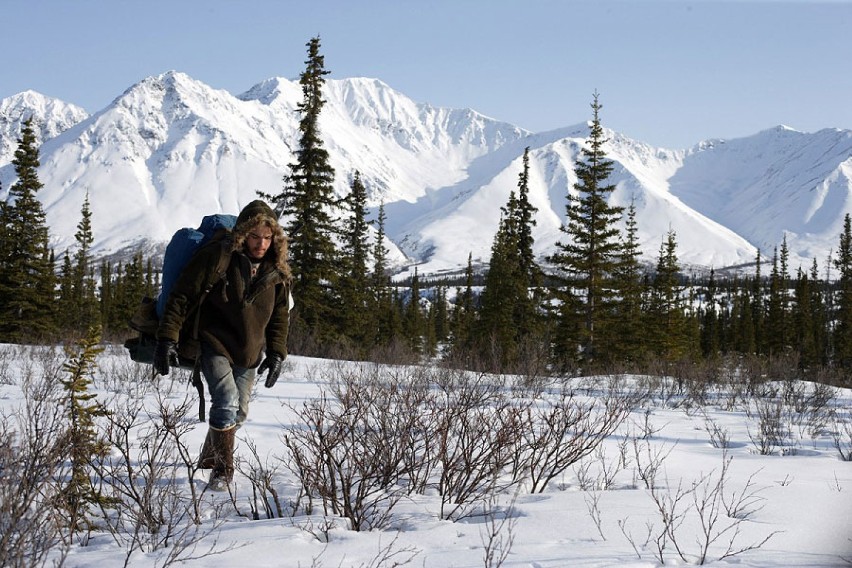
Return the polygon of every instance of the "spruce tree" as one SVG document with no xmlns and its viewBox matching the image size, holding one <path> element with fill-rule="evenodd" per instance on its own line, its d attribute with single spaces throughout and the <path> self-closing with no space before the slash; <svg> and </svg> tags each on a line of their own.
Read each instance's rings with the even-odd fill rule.
<svg viewBox="0 0 852 568">
<path fill-rule="evenodd" d="M 807 369 L 816 367 L 821 363 L 817 345 L 817 338 L 814 332 L 814 315 L 812 311 L 812 293 L 811 288 L 818 283 L 810 281 L 807 273 L 800 268 L 797 273 L 794 289 L 794 307 L 791 314 L 793 329 L 794 347 L 799 356 L 799 362 L 800 368 Z"/>
<path fill-rule="evenodd" d="M 836 323 L 834 329 L 833 338 L 835 362 L 842 368 L 848 370 L 852 365 L 852 219 L 848 213 L 844 216 L 844 223 L 834 264 L 839 272 L 837 284 L 837 295 L 835 319 Z"/>
<path fill-rule="evenodd" d="M 316 37 L 307 42 L 308 52 L 305 69 L 300 76 L 303 98 L 297 107 L 300 114 L 298 147 L 295 152 L 297 161 L 290 164 L 290 173 L 286 176 L 284 190 L 276 196 L 268 196 L 275 206 L 276 211 L 286 220 L 285 229 L 292 238 L 289 251 L 294 280 L 294 292 L 299 298 L 291 324 L 296 329 L 303 328 L 308 335 L 320 340 L 332 338 L 336 335 L 335 316 L 340 307 L 339 298 L 335 293 L 339 275 L 338 257 L 334 239 L 339 232 L 335 221 L 336 205 L 333 190 L 334 171 L 329 162 L 329 155 L 323 144 L 319 127 L 319 117 L 325 102 L 322 95 L 324 76 L 330 72 L 324 69 L 324 58 L 320 53 L 320 38 Z"/>
<path fill-rule="evenodd" d="M 404 305 L 403 311 L 402 330 L 404 338 L 407 341 L 410 351 L 415 354 L 422 354 L 424 351 L 424 345 L 423 341 L 426 330 L 426 326 L 423 312 L 421 308 L 420 280 L 417 267 L 411 279 L 410 292 L 408 300 Z"/>
<path fill-rule="evenodd" d="M 71 534 L 91 529 L 90 508 L 107 502 L 90 480 L 90 465 L 95 458 L 104 456 L 109 448 L 106 442 L 99 438 L 95 423 L 96 419 L 107 414 L 106 409 L 95 400 L 96 395 L 90 392 L 91 378 L 97 366 L 96 357 L 103 349 L 99 346 L 100 338 L 100 328 L 94 327 L 89 329 L 87 334 L 77 345 L 77 351 L 67 348 L 68 360 L 63 367 L 69 377 L 61 381 L 66 392 L 66 408 L 68 419 L 67 449 L 71 467 L 70 476 L 62 490 L 60 507 L 66 512 Z"/>
<path fill-rule="evenodd" d="M 681 287 L 679 283 L 679 267 L 676 252 L 676 239 L 674 231 L 670 230 L 661 246 L 655 274 L 653 280 L 650 305 L 647 312 L 647 332 L 652 353 L 666 365 L 681 360 L 688 354 L 690 349 L 689 340 L 690 336 Z"/>
<path fill-rule="evenodd" d="M 112 269 L 112 264 L 108 259 L 102 259 L 99 270 L 100 281 L 99 290 L 99 300 L 100 320 L 105 331 L 104 335 L 106 336 L 113 331 L 111 318 L 112 314 L 114 298 L 114 293 Z"/>
<path fill-rule="evenodd" d="M 627 210 L 626 219 L 626 228 L 614 277 L 614 287 L 618 294 L 618 298 L 613 307 L 612 325 L 606 334 L 609 352 L 608 360 L 628 363 L 635 363 L 642 359 L 644 346 L 643 305 L 643 277 L 640 259 L 638 228 L 635 205 L 632 201 Z"/>
<path fill-rule="evenodd" d="M 766 304 L 766 318 L 765 322 L 766 336 L 766 352 L 770 355 L 777 355 L 786 351 L 792 344 L 791 339 L 793 334 L 789 320 L 789 302 L 788 287 L 789 283 L 788 264 L 789 252 L 785 235 L 779 252 L 777 248 L 773 254 L 772 267 L 768 284 L 768 296 Z"/>
<path fill-rule="evenodd" d="M 582 325 L 579 347 L 586 362 L 595 361 L 601 341 L 598 336 L 599 328 L 604 327 L 614 297 L 612 283 L 621 252 L 620 233 L 616 224 L 624 208 L 608 204 L 608 198 L 616 186 L 607 183 L 614 164 L 607 157 L 603 147 L 606 141 L 600 119 L 599 94 L 595 93 L 592 105 L 593 119 L 587 144 L 582 150 L 582 158 L 575 166 L 577 181 L 574 185 L 575 194 L 569 193 L 565 224 L 559 229 L 569 237 L 566 242 L 560 241 L 556 244 L 557 252 L 549 259 L 559 271 L 558 277 L 564 290 L 575 288 L 581 295 L 575 299 Z M 563 306 L 560 317 L 573 320 L 575 316 L 569 306 Z M 565 320 L 561 325 L 565 331 L 575 328 L 575 322 Z"/>
<path fill-rule="evenodd" d="M 830 311 L 827 305 L 826 283 L 820 279 L 817 259 L 814 257 L 810 273 L 810 294 L 808 300 L 810 307 L 816 360 L 820 366 L 825 366 L 829 364 L 828 315 Z"/>
<path fill-rule="evenodd" d="M 701 314 L 701 328 L 700 345 L 702 354 L 706 357 L 715 357 L 721 350 L 721 341 L 720 337 L 721 331 L 720 317 L 716 299 L 717 289 L 715 274 L 715 270 L 711 269 L 705 290 L 704 290 Z"/>
<path fill-rule="evenodd" d="M 10 203 L 5 204 L 2 212 L 4 224 L 2 251 L 3 257 L 0 261 L 0 340 L 11 342 L 48 339 L 55 335 L 57 329 L 54 308 L 56 279 L 54 273 L 53 256 L 49 246 L 49 234 L 44 210 L 36 195 L 43 186 L 38 177 L 39 153 L 31 117 L 23 122 L 21 137 L 12 162 L 17 176 L 17 181 L 10 187 L 9 194 Z"/>
<path fill-rule="evenodd" d="M 529 197 L 530 168 L 529 161 L 529 147 L 526 147 L 522 159 L 522 169 L 517 183 L 518 191 L 517 204 L 514 212 L 519 264 L 519 276 L 522 280 L 524 293 L 517 298 L 514 313 L 514 324 L 517 329 L 522 358 L 527 348 L 544 340 L 544 324 L 540 309 L 545 297 L 542 287 L 543 277 L 542 270 L 535 258 L 534 250 L 535 242 L 532 232 L 536 224 L 535 215 L 538 209 L 531 204 Z"/>
<path fill-rule="evenodd" d="M 752 303 L 754 280 L 748 280 L 738 290 L 733 302 L 731 319 L 734 330 L 734 335 L 732 339 L 732 347 L 737 352 L 751 355 L 757 353 L 757 343 L 755 325 L 756 321 L 754 308 Z"/>
<path fill-rule="evenodd" d="M 526 310 L 520 307 L 522 303 L 528 302 L 528 293 L 526 271 L 521 265 L 515 214 L 517 206 L 516 194 L 512 190 L 502 216 L 492 247 L 489 268 L 485 276 L 485 284 L 482 292 L 478 323 L 475 336 L 478 340 L 480 353 L 490 353 L 491 370 L 496 372 L 505 371 L 518 359 L 520 336 L 518 315 Z"/>
<path fill-rule="evenodd" d="M 350 187 L 350 191 L 345 200 L 349 215 L 347 225 L 344 229 L 339 290 L 341 300 L 340 321 L 340 328 L 343 335 L 351 340 L 356 349 L 362 350 L 372 343 L 371 323 L 375 321 L 375 314 L 371 312 L 370 292 L 368 285 L 369 227 L 366 217 L 366 190 L 361 180 L 360 172 L 356 171 Z"/>
<path fill-rule="evenodd" d="M 94 240 L 92 225 L 92 217 L 88 192 L 87 193 L 81 211 L 81 219 L 77 226 L 75 237 L 77 244 L 77 249 L 74 256 L 75 271 L 74 280 L 78 290 L 75 294 L 79 303 L 79 317 L 77 321 L 78 329 L 87 329 L 101 325 L 98 310 L 98 302 L 96 292 L 96 283 L 92 263 L 91 250 Z"/>
<path fill-rule="evenodd" d="M 385 226 L 386 218 L 384 210 L 384 203 L 381 202 L 378 213 L 375 240 L 373 247 L 373 267 L 370 275 L 371 305 L 369 312 L 373 314 L 374 320 L 372 324 L 373 333 L 370 342 L 371 346 L 388 346 L 400 331 L 400 319 L 395 307 L 388 273 L 387 258 L 389 252 L 385 244 Z"/>
<path fill-rule="evenodd" d="M 152 295 L 142 253 L 138 251 L 126 265 L 120 263 L 116 266 L 114 279 L 110 285 L 113 293 L 110 303 L 109 321 L 113 332 L 123 332 L 129 330 L 128 322 L 138 308 L 144 297 Z"/>
<path fill-rule="evenodd" d="M 59 289 L 59 304 L 60 324 L 65 332 L 74 334 L 101 324 L 94 271 L 91 260 L 91 247 L 93 243 L 89 198 L 87 194 L 83 204 L 75 238 L 77 246 L 72 263 L 66 251 Z"/>
<path fill-rule="evenodd" d="M 450 318 L 450 351 L 453 358 L 459 361 L 467 360 L 472 356 L 474 336 L 474 328 L 476 324 L 477 316 L 473 287 L 474 279 L 474 273 L 472 263 L 472 254 L 469 253 L 464 275 L 465 281 L 464 289 L 457 290 L 455 303 Z"/>
<path fill-rule="evenodd" d="M 445 285 L 438 285 L 435 290 L 433 301 L 434 311 L 435 311 L 434 324 L 435 339 L 439 343 L 444 343 L 448 339 L 449 333 L 449 316 L 447 306 L 447 294 Z"/>
<path fill-rule="evenodd" d="M 762 259 L 760 250 L 758 250 L 756 255 L 755 268 L 755 274 L 751 282 L 750 296 L 750 301 L 752 313 L 752 324 L 754 339 L 755 353 L 762 353 L 766 352 L 765 345 L 766 301 L 764 290 L 764 285 L 761 268 L 762 266 Z"/>
<path fill-rule="evenodd" d="M 517 236 L 517 243 L 521 267 L 524 269 L 527 281 L 525 285 L 529 288 L 534 289 L 540 286 L 542 277 L 541 270 L 535 259 L 534 250 L 535 241 L 531 231 L 536 224 L 535 215 L 537 208 L 532 205 L 529 199 L 530 168 L 529 163 L 529 147 L 526 147 L 522 159 L 522 170 L 519 175 L 517 205 L 514 213 Z"/>
</svg>

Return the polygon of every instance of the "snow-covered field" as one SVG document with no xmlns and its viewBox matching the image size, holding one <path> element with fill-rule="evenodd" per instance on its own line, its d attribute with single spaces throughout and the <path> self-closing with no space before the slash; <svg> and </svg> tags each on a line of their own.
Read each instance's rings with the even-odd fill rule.
<svg viewBox="0 0 852 568">
<path fill-rule="evenodd" d="M 315 497 L 310 515 L 297 503 L 306 504 L 284 436 L 305 442 L 311 431 L 304 418 L 335 414 L 331 391 L 348 380 L 368 380 L 387 375 L 398 385 L 413 377 L 427 379 L 426 391 L 441 396 L 454 392 L 436 368 L 420 372 L 290 356 L 287 370 L 272 390 L 257 384 L 248 422 L 237 434 L 238 472 L 234 497 L 203 491 L 207 472 L 190 473 L 174 445 L 164 444 L 161 454 L 151 449 L 152 434 L 163 423 L 162 410 L 177 420 L 173 428 L 194 459 L 205 437 L 206 425 L 197 421 L 197 395 L 182 372 L 149 383 L 148 370 L 129 361 L 121 347 L 109 347 L 99 358 L 91 392 L 114 413 L 114 422 L 132 423 L 131 447 L 126 450 L 140 486 L 145 484 L 146 466 L 157 472 L 154 496 L 166 512 L 191 511 L 158 529 L 171 532 L 168 545 L 149 534 L 133 534 L 134 507 L 95 520 L 100 526 L 86 540 L 77 536 L 65 559 L 65 566 L 101 568 L 126 565 L 146 568 L 158 566 L 343 567 L 411 566 L 432 568 L 493 566 L 532 567 L 674 566 L 704 563 L 714 566 L 852 566 L 852 461 L 842 461 L 841 452 L 852 453 L 852 391 L 796 383 L 761 385 L 762 396 L 745 396 L 730 384 L 677 393 L 670 382 L 646 377 L 572 379 L 574 399 L 560 398 L 562 383 L 549 380 L 534 391 L 512 389 L 513 378 L 472 377 L 476 392 L 500 393 L 490 401 L 529 401 L 542 418 L 560 399 L 580 408 L 648 388 L 650 393 L 596 449 L 549 480 L 541 492 L 531 492 L 529 478 L 509 485 L 511 468 L 502 468 L 497 491 L 472 490 L 467 506 L 458 509 L 440 493 L 441 468 L 435 462 L 421 491 L 403 491 L 404 480 L 364 498 L 375 506 L 364 518 L 381 528 L 351 531 L 349 520 L 324 512 L 321 499 Z M 24 377 L 63 376 L 62 357 L 42 357 L 28 347 L 0 346 L 0 407 L 7 428 L 14 427 L 25 403 Z M 503 423 L 512 403 L 495 413 L 481 412 L 483 432 Z M 349 384 L 349 392 L 377 394 L 389 391 Z M 347 463 L 365 465 L 372 459 L 349 455 Z M 109 454 L 113 464 L 123 463 L 119 449 Z M 421 442 L 440 438 L 440 432 L 428 432 Z M 131 409 L 146 409 L 130 421 Z M 572 431 L 574 444 L 584 433 Z"/>
</svg>

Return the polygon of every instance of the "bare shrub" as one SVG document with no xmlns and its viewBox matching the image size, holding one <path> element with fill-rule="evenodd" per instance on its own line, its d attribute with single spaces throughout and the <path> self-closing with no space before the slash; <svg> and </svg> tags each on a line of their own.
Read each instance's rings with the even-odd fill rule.
<svg viewBox="0 0 852 568">
<path fill-rule="evenodd" d="M 289 513 L 285 513 L 285 508 L 274 482 L 278 469 L 278 465 L 269 464 L 269 458 L 265 460 L 261 458 L 256 445 L 251 439 L 245 438 L 245 442 L 250 458 L 246 459 L 239 456 L 235 461 L 235 469 L 247 478 L 251 486 L 252 494 L 248 501 L 251 512 L 251 519 L 256 520 L 261 519 L 261 511 L 267 519 L 278 518 L 288 515 L 292 516 L 295 512 L 296 506 L 291 504 Z"/>
<path fill-rule="evenodd" d="M 515 514 L 515 502 L 517 498 L 517 493 L 515 493 L 506 507 L 500 507 L 496 494 L 492 495 L 487 502 L 484 513 L 485 517 L 485 528 L 480 534 L 483 545 L 483 568 L 500 568 L 508 558 L 514 542 L 514 529 L 517 523 L 517 518 Z"/>
<path fill-rule="evenodd" d="M 728 429 L 721 427 L 705 410 L 704 415 L 704 425 L 705 429 L 708 434 L 711 445 L 715 448 L 722 449 L 726 449 L 730 447 L 730 437 Z"/>
<path fill-rule="evenodd" d="M 518 412 L 507 397 L 489 398 L 488 404 L 481 404 L 480 391 L 481 383 L 477 382 L 461 383 L 444 398 L 438 400 L 440 421 L 438 429 L 434 434 L 437 439 L 437 462 L 439 466 L 437 490 L 441 497 L 440 518 L 456 521 L 471 514 L 476 506 L 486 500 L 490 494 L 503 488 L 500 482 L 501 476 L 512 461 L 520 430 Z"/>
<path fill-rule="evenodd" d="M 692 494 L 694 510 L 700 522 L 701 532 L 696 541 L 698 546 L 697 563 L 703 565 L 707 560 L 711 547 L 721 540 L 725 544 L 716 558 L 722 560 L 760 548 L 780 531 L 774 531 L 758 542 L 747 545 L 740 545 L 736 543 L 741 533 L 741 525 L 763 507 L 758 493 L 762 490 L 754 488 L 753 480 L 754 474 L 749 477 L 744 487 L 739 491 L 733 491 L 728 499 L 725 492 L 728 480 L 729 468 L 732 458 L 723 453 L 722 465 L 717 477 L 712 472 L 692 484 Z M 679 554 L 683 557 L 678 546 Z"/>
<path fill-rule="evenodd" d="M 22 385 L 23 406 L 12 415 L 0 417 L 0 434 L 4 442 L 0 446 L 0 566 L 12 568 L 25 568 L 48 565 L 62 566 L 70 544 L 62 539 L 63 519 L 57 517 L 51 503 L 58 495 L 60 488 L 54 481 L 65 476 L 65 421 L 61 407 L 57 403 L 57 384 L 25 374 Z"/>
<path fill-rule="evenodd" d="M 785 428 L 782 418 L 783 414 L 783 405 L 781 401 L 771 397 L 755 397 L 752 402 L 747 408 L 747 415 L 751 421 L 748 425 L 747 429 L 749 437 L 756 451 L 761 455 L 771 455 L 786 442 L 790 432 Z"/>
<path fill-rule="evenodd" d="M 600 491 L 587 491 L 584 495 L 584 501 L 587 507 L 587 511 L 603 541 L 608 540 L 602 529 L 602 517 L 600 509 L 600 498 L 602 494 Z"/>
<path fill-rule="evenodd" d="M 301 425 L 285 432 L 284 441 L 290 455 L 285 464 L 300 480 L 303 494 L 298 498 L 307 512 L 312 511 L 314 498 L 320 500 L 326 513 L 347 518 L 353 531 L 388 527 L 392 509 L 405 493 L 398 483 L 411 465 L 406 456 L 412 447 L 420 444 L 411 438 L 415 431 L 421 398 L 411 395 L 421 389 L 419 385 L 405 385 L 402 380 L 387 380 L 379 375 L 379 367 L 339 365 L 328 379 L 333 388 L 334 400 L 325 394 L 296 410 Z"/>
<path fill-rule="evenodd" d="M 221 521 L 216 521 L 210 526 L 201 526 L 200 496 L 197 492 L 194 477 L 198 468 L 183 438 L 195 422 L 187 418 L 195 407 L 187 392 L 173 404 L 167 402 L 172 395 L 167 388 L 157 392 L 156 408 L 150 411 L 145 408 L 143 401 L 128 399 L 116 403 L 109 417 L 105 434 L 114 451 L 93 464 L 102 485 L 99 490 L 111 503 L 103 506 L 103 519 L 108 531 L 119 545 L 125 548 L 127 562 L 137 550 L 143 553 L 161 551 L 166 564 L 197 558 L 196 552 L 200 542 L 217 530 Z M 232 550 L 233 544 L 220 548 L 215 540 L 201 553 L 201 557 Z M 182 489 L 187 480 L 179 475 L 181 468 L 187 473 L 189 494 Z M 219 509 L 213 518 L 221 518 Z"/>
<path fill-rule="evenodd" d="M 667 564 L 669 557 L 676 556 L 680 561 L 702 565 L 709 560 L 723 560 L 760 548 L 780 531 L 773 531 L 759 541 L 744 545 L 739 543 L 742 525 L 763 507 L 759 494 L 761 490 L 754 487 L 753 474 L 748 479 L 744 488 L 727 493 L 731 458 L 723 453 L 722 466 L 718 473 L 712 471 L 687 485 L 682 480 L 673 488 L 667 488 L 653 483 L 649 489 L 649 495 L 656 506 L 657 520 L 647 522 L 645 541 L 640 543 L 629 531 L 626 518 L 618 523 L 622 533 L 628 540 L 640 559 L 644 550 L 650 550 L 659 563 Z M 687 549 L 686 537 L 695 534 L 694 526 L 699 529 L 694 541 L 696 548 L 691 551 Z"/>
<path fill-rule="evenodd" d="M 531 493 L 543 492 L 551 480 L 561 474 L 572 465 L 591 453 L 622 424 L 631 411 L 638 403 L 639 397 L 635 391 L 624 390 L 615 382 L 609 381 L 599 397 L 582 400 L 573 389 L 566 386 L 553 401 L 544 401 L 539 405 L 527 407 L 524 411 L 522 434 L 525 457 L 522 465 L 526 473 L 525 478 L 529 480 Z"/>
<path fill-rule="evenodd" d="M 834 445 L 840 456 L 841 460 L 849 462 L 852 461 L 852 421 L 849 417 L 842 419 L 835 417 L 832 436 Z"/>
<path fill-rule="evenodd" d="M 657 474 L 661 471 L 666 458 L 671 454 L 675 446 L 655 445 L 634 436 L 632 440 L 633 453 L 635 466 L 635 476 L 641 480 L 647 490 L 652 490 L 656 487 Z"/>
</svg>

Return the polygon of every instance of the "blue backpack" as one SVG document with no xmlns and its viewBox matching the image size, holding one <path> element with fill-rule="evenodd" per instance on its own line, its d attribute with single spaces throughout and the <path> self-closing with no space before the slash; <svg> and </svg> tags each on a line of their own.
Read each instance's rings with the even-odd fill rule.
<svg viewBox="0 0 852 568">
<path fill-rule="evenodd" d="M 233 215 L 216 214 L 203 217 L 201 224 L 197 229 L 185 228 L 178 230 L 171 239 L 166 249 L 163 263 L 160 295 L 156 298 L 143 298 L 142 302 L 129 321 L 130 327 L 138 331 L 140 335 L 128 339 L 124 345 L 133 361 L 149 364 L 153 362 L 153 355 L 157 341 L 155 337 L 158 325 L 170 293 L 181 273 L 191 258 L 201 247 L 217 239 L 222 240 L 229 231 L 235 226 L 237 217 Z M 197 357 L 199 348 L 197 337 L 198 309 L 209 288 L 193 309 L 194 313 L 183 326 L 178 346 L 181 367 L 192 371 L 192 383 L 199 392 L 199 420 L 205 421 L 205 404 L 204 389 L 197 363 Z M 226 253 L 225 241 L 221 241 L 223 248 L 216 271 L 216 279 L 220 278 L 226 269 L 230 255 Z"/>
<path fill-rule="evenodd" d="M 164 257 L 161 279 L 161 290 L 157 299 L 156 312 L 158 319 L 162 317 L 170 292 L 184 268 L 192 257 L 202 246 L 208 242 L 222 229 L 232 230 L 235 225 L 237 217 L 233 215 L 221 214 L 204 216 L 198 229 L 188 228 L 182 228 L 175 233 L 167 246 Z"/>
</svg>

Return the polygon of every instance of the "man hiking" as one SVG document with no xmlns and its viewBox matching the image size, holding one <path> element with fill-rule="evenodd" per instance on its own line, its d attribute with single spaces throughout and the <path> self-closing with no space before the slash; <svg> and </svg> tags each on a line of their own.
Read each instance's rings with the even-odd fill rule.
<svg viewBox="0 0 852 568">
<path fill-rule="evenodd" d="M 157 332 L 157 343 L 154 355 L 154 368 L 160 375 L 168 375 L 171 366 L 177 366 L 177 345 L 181 328 L 188 317 L 197 317 L 193 312 L 198 307 L 197 334 L 201 346 L 200 367 L 210 393 L 209 427 L 199 461 L 199 468 L 212 468 L 209 487 L 214 490 L 224 490 L 233 481 L 233 455 L 235 431 L 247 419 L 249 402 L 256 375 L 268 371 L 265 387 L 272 387 L 280 375 L 287 350 L 291 272 L 287 260 L 287 239 L 272 209 L 260 199 L 250 202 L 240 213 L 232 232 L 219 241 L 203 247 L 191 258 L 171 290 Z M 230 256 L 223 275 L 214 274 L 223 254 Z"/>
</svg>

